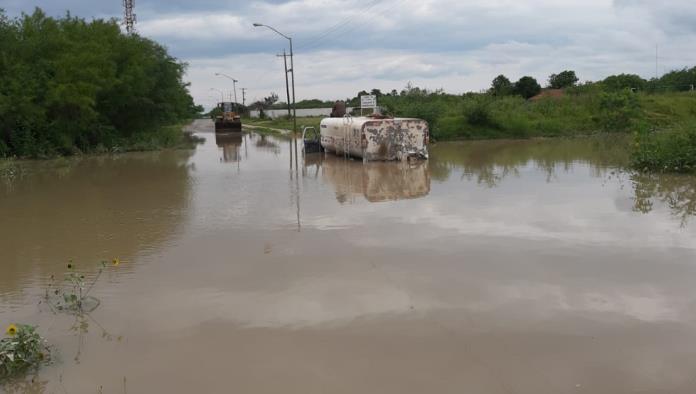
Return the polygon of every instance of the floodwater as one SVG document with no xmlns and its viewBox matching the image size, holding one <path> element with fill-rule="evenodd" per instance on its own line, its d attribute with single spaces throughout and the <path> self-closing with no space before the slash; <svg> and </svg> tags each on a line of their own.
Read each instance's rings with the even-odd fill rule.
<svg viewBox="0 0 696 394">
<path fill-rule="evenodd" d="M 53 361 L 33 377 L 5 386 L 4 391 L 51 393 L 552 393 L 696 393 L 696 177 L 640 175 L 620 170 L 627 158 L 616 138 L 440 143 L 431 147 L 431 160 L 420 163 L 364 163 L 330 155 L 290 156 L 294 148 L 289 138 L 252 135 L 216 139 L 209 122 L 199 121 L 192 126 L 207 140 L 193 151 L 171 151 L 7 164 L 0 178 L 0 326 L 13 322 L 35 324 L 53 347 Z M 120 258 L 118 267 L 109 262 L 90 293 L 102 302 L 91 314 L 79 317 L 51 311 L 42 300 L 51 275 L 61 279 L 69 259 L 90 282 L 97 274 L 99 261 Z"/>
</svg>

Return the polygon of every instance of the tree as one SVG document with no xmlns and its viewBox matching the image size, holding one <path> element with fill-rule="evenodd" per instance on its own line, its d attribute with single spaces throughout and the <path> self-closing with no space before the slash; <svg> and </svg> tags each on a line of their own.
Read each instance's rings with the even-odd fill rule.
<svg viewBox="0 0 696 394">
<path fill-rule="evenodd" d="M 685 91 L 694 89 L 696 85 L 696 66 L 690 69 L 674 70 L 662 76 L 658 82 L 661 89 L 672 91 Z"/>
<path fill-rule="evenodd" d="M 553 74 L 549 76 L 549 87 L 553 89 L 561 89 L 574 86 L 579 80 L 576 75 L 575 71 L 570 70 L 566 70 L 558 74 Z"/>
<path fill-rule="evenodd" d="M 535 96 L 541 92 L 541 87 L 535 78 L 528 76 L 524 76 L 514 84 L 513 93 L 522 96 L 523 98 L 528 99 Z"/>
<path fill-rule="evenodd" d="M 182 81 L 187 65 L 170 56 L 165 48 L 152 40 L 135 35 L 124 35 L 115 20 L 97 20 L 88 21 L 68 15 L 60 18 L 51 18 L 37 8 L 33 13 L 10 19 L 0 10 L 0 155 L 36 156 L 62 154 L 93 150 L 98 147 L 121 147 L 142 137 L 155 139 L 163 127 L 191 118 L 199 111 L 188 91 L 189 85 Z"/>
<path fill-rule="evenodd" d="M 378 98 L 383 96 L 383 94 L 380 89 L 372 89 L 371 91 L 371 95 L 377 96 Z"/>
<path fill-rule="evenodd" d="M 493 79 L 491 88 L 489 92 L 495 96 L 505 96 L 513 94 L 513 85 L 509 79 L 505 76 L 501 74 L 494 79 Z"/>
<path fill-rule="evenodd" d="M 264 97 L 263 102 L 266 107 L 270 107 L 271 106 L 278 101 L 279 97 L 276 93 L 272 92 L 271 92 L 270 96 L 266 97 Z"/>
<path fill-rule="evenodd" d="M 616 91 L 630 89 L 644 90 L 647 85 L 647 81 L 639 76 L 634 74 L 621 74 L 610 76 L 604 79 L 602 83 L 605 89 L 611 91 Z"/>
</svg>

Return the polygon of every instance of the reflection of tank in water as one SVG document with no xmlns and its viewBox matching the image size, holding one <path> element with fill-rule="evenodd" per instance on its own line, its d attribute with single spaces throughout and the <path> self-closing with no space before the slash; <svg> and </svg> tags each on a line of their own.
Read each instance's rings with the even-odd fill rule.
<svg viewBox="0 0 696 394">
<path fill-rule="evenodd" d="M 342 203 L 349 201 L 356 195 L 363 195 L 369 202 L 377 202 L 419 198 L 428 195 L 430 191 L 430 176 L 427 161 L 403 162 L 374 162 L 364 163 L 360 161 L 348 160 L 330 155 L 320 160 L 313 160 L 310 164 L 305 157 L 305 167 L 314 166 L 320 167 L 323 178 L 332 183 L 336 190 L 337 200 Z M 308 168 L 308 174 L 313 173 Z"/>
<path fill-rule="evenodd" d="M 216 133 L 215 136 L 217 146 L 223 148 L 223 162 L 235 162 L 240 161 L 240 148 L 242 144 L 242 134 L 233 132 L 231 133 Z"/>
</svg>

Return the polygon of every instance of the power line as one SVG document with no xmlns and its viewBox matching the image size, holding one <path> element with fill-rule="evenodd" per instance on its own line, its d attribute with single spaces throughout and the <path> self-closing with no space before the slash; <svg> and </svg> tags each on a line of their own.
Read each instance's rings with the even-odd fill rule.
<svg viewBox="0 0 696 394">
<path fill-rule="evenodd" d="M 361 22 L 357 22 L 353 24 L 345 24 L 341 27 L 334 31 L 332 34 L 339 35 L 343 35 L 355 30 L 363 27 L 372 22 L 371 19 L 381 16 L 387 13 L 403 3 L 409 0 L 396 0 L 392 5 L 365 16 Z M 311 45 L 307 45 L 302 49 L 306 52 L 319 46 L 323 43 L 319 40 Z M 330 39 L 332 37 L 326 37 Z"/>
<path fill-rule="evenodd" d="M 320 41 L 342 27 L 351 22 L 357 17 L 355 16 L 348 16 L 341 21 L 334 25 L 328 29 L 322 34 L 318 35 L 297 47 L 297 51 L 313 45 Z M 364 9 L 357 15 L 366 15 L 368 11 L 378 4 L 379 4 L 380 0 L 374 0 Z"/>
</svg>

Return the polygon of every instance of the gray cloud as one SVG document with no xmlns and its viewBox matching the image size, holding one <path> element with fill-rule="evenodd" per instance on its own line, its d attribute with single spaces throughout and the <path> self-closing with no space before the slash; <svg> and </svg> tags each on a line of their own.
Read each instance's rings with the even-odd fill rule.
<svg viewBox="0 0 696 394">
<path fill-rule="evenodd" d="M 681 0 L 660 3 L 648 0 L 529 0 L 523 1 L 501 0 L 356 0 L 228 1 L 136 0 L 139 33 L 164 43 L 173 54 L 190 64 L 188 78 L 192 83 L 192 92 L 200 102 L 212 101 L 209 88 L 225 84 L 212 75 L 217 71 L 232 73 L 256 96 L 261 97 L 271 91 L 282 92 L 284 84 L 282 64 L 274 55 L 287 46 L 287 42 L 270 31 L 251 27 L 253 21 L 267 23 L 294 37 L 299 98 L 335 98 L 351 96 L 363 88 L 400 89 L 409 81 L 419 85 L 454 92 L 485 89 L 492 78 L 502 72 L 513 79 L 528 74 L 544 81 L 549 74 L 566 68 L 575 69 L 584 80 L 596 80 L 614 73 L 627 72 L 653 76 L 655 44 L 660 44 L 660 72 L 696 64 L 693 44 L 696 40 L 696 10 L 691 1 Z M 121 17 L 120 2 L 65 0 L 57 4 L 54 0 L 4 0 L 3 6 L 11 16 L 38 6 L 57 16 L 69 8 L 73 14 L 88 17 Z"/>
</svg>

